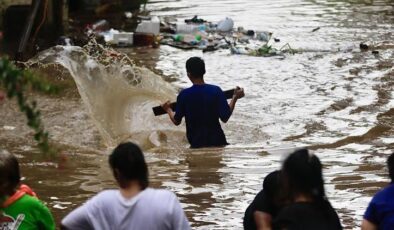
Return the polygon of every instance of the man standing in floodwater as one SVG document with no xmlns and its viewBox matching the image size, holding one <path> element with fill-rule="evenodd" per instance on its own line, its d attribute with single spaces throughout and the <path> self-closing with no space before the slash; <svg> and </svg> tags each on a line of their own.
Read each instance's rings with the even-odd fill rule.
<svg viewBox="0 0 394 230">
<path fill-rule="evenodd" d="M 186 130 L 187 138 L 192 148 L 211 147 L 221 147 L 228 144 L 224 133 L 219 122 L 219 118 L 222 122 L 226 123 L 230 117 L 235 107 L 235 105 L 238 99 L 244 97 L 244 91 L 241 87 L 236 87 L 235 91 L 230 103 L 228 103 L 223 92 L 220 87 L 205 83 L 204 79 L 205 69 L 205 63 L 200 57 L 192 57 L 187 60 L 186 64 L 187 76 L 193 84 L 192 87 L 182 90 L 177 98 L 176 110 L 175 112 L 171 109 L 169 100 L 161 106 L 167 113 L 174 124 L 179 126 L 184 116 L 186 123 Z"/>
</svg>

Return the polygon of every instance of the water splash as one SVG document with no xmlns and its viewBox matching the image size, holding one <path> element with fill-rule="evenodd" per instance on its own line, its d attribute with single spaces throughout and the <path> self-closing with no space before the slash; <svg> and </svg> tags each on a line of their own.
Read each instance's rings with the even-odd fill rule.
<svg viewBox="0 0 394 230">
<path fill-rule="evenodd" d="M 151 108 L 161 102 L 168 99 L 174 99 L 176 94 L 176 90 L 159 76 L 146 68 L 136 66 L 127 56 L 112 49 L 106 48 L 98 44 L 94 40 L 84 47 L 70 46 L 56 46 L 42 52 L 32 59 L 28 61 L 27 65 L 32 66 L 59 65 L 66 69 L 74 79 L 80 95 L 101 135 L 104 140 L 106 145 L 112 146 L 126 139 L 135 138 L 137 142 L 143 142 L 149 140 L 152 133 L 160 127 L 163 129 L 170 127 L 164 127 L 163 118 L 154 118 Z"/>
</svg>

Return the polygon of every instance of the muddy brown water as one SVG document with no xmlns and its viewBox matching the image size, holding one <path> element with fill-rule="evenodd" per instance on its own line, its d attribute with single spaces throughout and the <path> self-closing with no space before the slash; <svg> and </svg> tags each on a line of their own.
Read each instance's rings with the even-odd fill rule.
<svg viewBox="0 0 394 230">
<path fill-rule="evenodd" d="M 196 14 L 208 20 L 217 21 L 227 16 L 234 19 L 236 26 L 253 29 L 271 31 L 282 42 L 272 45 L 279 47 L 288 42 L 291 46 L 304 52 L 279 58 L 265 58 L 231 55 L 228 50 L 206 53 L 199 51 L 185 51 L 165 46 L 155 49 L 119 49 L 140 64 L 158 74 L 175 89 L 189 87 L 184 68 L 184 61 L 191 56 L 198 55 L 205 59 L 207 67 L 206 81 L 226 89 L 239 85 L 245 88 L 247 96 L 238 102 L 235 112 L 229 122 L 222 126 L 231 145 L 222 149 L 189 150 L 185 139 L 184 126 L 175 129 L 166 118 L 154 118 L 149 112 L 149 107 L 167 99 L 161 93 L 120 90 L 116 92 L 101 86 L 113 83 L 81 81 L 76 85 L 68 72 L 62 74 L 46 70 L 58 81 L 66 84 L 66 92 L 58 96 L 33 95 L 38 101 L 53 142 L 62 149 L 62 158 L 52 162 L 37 152 L 31 130 L 24 125 L 25 119 L 19 114 L 14 102 L 6 101 L 0 104 L 0 146 L 16 154 L 20 160 L 25 183 L 31 185 L 50 208 L 58 221 L 70 211 L 101 190 L 115 187 L 106 159 L 118 139 L 111 142 L 103 133 L 119 134 L 130 132 L 128 139 L 136 140 L 143 146 L 149 166 L 151 186 L 169 189 L 177 194 L 194 229 L 241 229 L 244 210 L 260 189 L 265 175 L 280 167 L 281 160 L 295 148 L 306 146 L 311 148 L 323 161 L 327 195 L 337 210 L 346 229 L 358 229 L 364 211 L 372 195 L 388 182 L 385 160 L 394 149 L 394 102 L 393 98 L 394 78 L 394 50 L 393 37 L 394 5 L 392 1 L 280 1 L 256 0 L 234 1 L 229 0 L 211 1 L 152 1 L 147 7 L 151 14 L 182 19 L 189 18 Z M 379 55 L 360 51 L 358 45 L 362 41 L 369 42 L 379 51 Z M 137 110 L 123 110 L 124 105 L 140 102 Z M 137 99 L 118 104 L 116 100 L 131 95 Z M 94 76 L 85 73 L 81 62 L 78 75 Z M 128 122 L 115 122 L 123 117 L 127 118 Z M 140 104 L 150 98 L 149 104 Z M 174 89 L 168 89 L 167 96 Z"/>
</svg>

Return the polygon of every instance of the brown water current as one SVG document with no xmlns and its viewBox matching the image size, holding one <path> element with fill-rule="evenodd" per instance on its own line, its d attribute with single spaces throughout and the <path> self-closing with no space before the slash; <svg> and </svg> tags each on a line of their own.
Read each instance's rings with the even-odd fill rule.
<svg viewBox="0 0 394 230">
<path fill-rule="evenodd" d="M 33 95 L 43 112 L 44 121 L 54 143 L 63 150 L 61 159 L 52 163 L 39 154 L 32 139 L 32 133 L 13 101 L 6 101 L 0 104 L 0 147 L 16 154 L 21 162 L 24 182 L 32 186 L 50 208 L 58 221 L 67 213 L 101 190 L 115 187 L 106 158 L 117 142 L 127 139 L 136 141 L 143 146 L 149 166 L 151 186 L 169 189 L 177 194 L 194 229 L 241 229 L 243 212 L 262 186 L 264 175 L 280 167 L 281 160 L 295 148 L 307 146 L 323 161 L 327 195 L 338 212 L 345 229 L 357 229 L 365 209 L 373 194 L 388 182 L 385 160 L 394 149 L 394 5 L 393 1 L 343 1 L 271 0 L 165 1 L 155 0 L 146 6 L 152 15 L 176 18 L 180 21 L 196 14 L 207 20 L 218 21 L 227 16 L 234 19 L 236 26 L 263 31 L 270 31 L 281 41 L 272 45 L 278 48 L 288 42 L 292 48 L 302 51 L 294 55 L 286 54 L 284 58 L 267 58 L 232 55 L 228 50 L 206 53 L 197 50 L 185 51 L 166 46 L 158 48 L 119 49 L 140 65 L 128 67 L 115 62 L 106 66 L 95 59 L 85 50 L 75 47 L 56 47 L 39 55 L 34 61 L 54 64 L 41 70 L 58 83 L 68 86 L 60 96 Z M 238 85 L 245 88 L 246 98 L 240 99 L 231 120 L 222 126 L 231 145 L 225 148 L 190 150 L 185 138 L 185 126 L 173 127 L 167 117 L 155 118 L 151 113 L 150 107 L 166 100 L 175 98 L 177 90 L 189 86 L 184 67 L 185 59 L 195 55 L 204 57 L 207 69 L 206 81 L 228 89 Z M 358 48 L 360 41 L 371 44 L 371 50 L 363 51 Z M 372 50 L 378 50 L 379 54 L 371 54 Z"/>
</svg>

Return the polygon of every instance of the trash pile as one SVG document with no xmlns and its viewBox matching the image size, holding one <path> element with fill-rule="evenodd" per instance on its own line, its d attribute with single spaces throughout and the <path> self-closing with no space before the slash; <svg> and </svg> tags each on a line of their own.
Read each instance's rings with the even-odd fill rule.
<svg viewBox="0 0 394 230">
<path fill-rule="evenodd" d="M 279 38 L 273 38 L 271 32 L 263 31 L 247 30 L 242 27 L 239 27 L 234 31 L 234 21 L 230 18 L 226 18 L 220 21 L 216 24 L 194 16 L 192 19 L 186 19 L 184 23 L 162 23 L 161 36 L 160 43 L 182 49 L 199 49 L 205 52 L 213 51 L 221 49 L 230 49 L 232 54 L 238 54 L 254 56 L 271 56 L 282 55 L 287 52 L 292 53 L 296 52 L 287 44 L 278 49 L 269 44 L 272 39 L 275 42 L 280 42 Z"/>
<path fill-rule="evenodd" d="M 272 33 L 265 31 L 246 30 L 242 27 L 234 28 L 234 21 L 230 18 L 226 18 L 216 23 L 209 22 L 196 16 L 181 23 L 177 22 L 162 21 L 156 16 L 153 17 L 138 17 L 141 21 L 134 32 L 123 32 L 109 28 L 108 23 L 104 20 L 97 22 L 88 28 L 88 33 L 95 34 L 103 37 L 107 44 L 115 46 L 151 46 L 155 47 L 160 44 L 167 45 L 181 49 L 198 49 L 207 52 L 215 51 L 221 49 L 228 49 L 233 54 L 268 57 L 273 56 L 282 55 L 287 52 L 290 53 L 295 53 L 288 43 L 280 48 L 275 48 L 270 42 L 280 42 L 280 39 L 272 37 Z"/>
<path fill-rule="evenodd" d="M 127 32 L 118 30 L 110 27 L 109 22 L 105 20 L 101 20 L 97 22 L 92 25 L 87 25 L 85 33 L 89 36 L 94 35 L 98 37 L 102 37 L 106 44 L 109 45 L 119 47 L 142 46 L 151 46 L 155 47 L 158 45 L 158 41 L 160 30 L 160 19 L 157 17 L 145 17 L 142 16 L 138 18 L 142 21 L 140 22 L 134 32 Z"/>
</svg>

